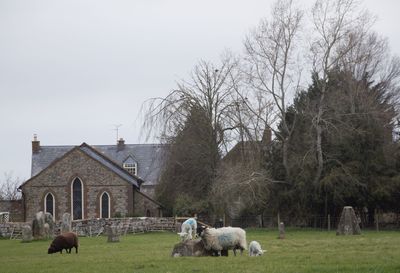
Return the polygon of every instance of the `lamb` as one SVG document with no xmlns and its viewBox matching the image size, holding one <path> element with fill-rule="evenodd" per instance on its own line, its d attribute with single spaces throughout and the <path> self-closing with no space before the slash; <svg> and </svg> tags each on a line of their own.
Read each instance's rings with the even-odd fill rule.
<svg viewBox="0 0 400 273">
<path fill-rule="evenodd" d="M 78 238 L 76 234 L 72 232 L 68 232 L 57 236 L 52 242 L 49 248 L 48 249 L 48 254 L 52 254 L 58 252 L 62 253 L 63 249 L 67 249 L 66 250 L 67 253 L 71 253 L 71 250 L 74 246 L 76 250 L 76 253 L 78 253 Z"/>
<path fill-rule="evenodd" d="M 249 256 L 259 256 L 263 255 L 266 251 L 261 249 L 261 245 L 256 241 L 251 241 L 249 245 Z"/>
<path fill-rule="evenodd" d="M 243 229 L 235 227 L 224 227 L 219 229 L 211 228 L 206 228 L 203 232 L 201 236 L 205 246 L 206 250 L 212 250 L 218 252 L 223 251 L 227 253 L 227 250 L 232 249 L 236 257 L 236 249 L 240 249 L 242 256 L 243 250 L 247 250 L 246 233 Z"/>
<path fill-rule="evenodd" d="M 181 237 L 182 242 L 183 241 L 186 240 L 190 240 L 195 237 L 197 229 L 197 223 L 196 218 L 188 218 L 187 220 L 183 222 L 181 228 L 181 232 L 177 234 Z"/>
</svg>

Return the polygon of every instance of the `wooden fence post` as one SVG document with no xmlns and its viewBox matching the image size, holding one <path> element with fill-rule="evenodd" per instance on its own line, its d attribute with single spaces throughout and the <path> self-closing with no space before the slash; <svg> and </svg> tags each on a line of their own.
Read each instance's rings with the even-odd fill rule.
<svg viewBox="0 0 400 273">
<path fill-rule="evenodd" d="M 330 214 L 328 214 L 328 231 L 332 230 L 331 229 L 331 221 Z"/>
</svg>

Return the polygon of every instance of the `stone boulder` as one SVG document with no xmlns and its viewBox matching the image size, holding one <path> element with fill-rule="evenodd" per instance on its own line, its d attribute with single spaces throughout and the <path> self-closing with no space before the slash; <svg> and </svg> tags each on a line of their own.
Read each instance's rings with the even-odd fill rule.
<svg viewBox="0 0 400 273">
<path fill-rule="evenodd" d="M 179 243 L 174 246 L 171 256 L 173 257 L 192 256 L 198 257 L 203 256 L 212 256 L 213 252 L 210 250 L 206 250 L 204 246 L 204 244 L 201 239 L 198 239 L 194 240 L 187 240 Z"/>
<path fill-rule="evenodd" d="M 344 207 L 341 215 L 337 230 L 336 235 L 357 235 L 361 234 L 361 230 L 359 226 L 359 221 L 355 214 L 354 210 L 351 206 L 347 206 L 345 207 Z"/>
</svg>

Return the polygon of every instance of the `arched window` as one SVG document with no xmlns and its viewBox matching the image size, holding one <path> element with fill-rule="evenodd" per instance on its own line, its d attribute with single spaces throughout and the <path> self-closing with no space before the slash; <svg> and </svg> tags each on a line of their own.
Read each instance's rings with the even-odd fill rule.
<svg viewBox="0 0 400 273">
<path fill-rule="evenodd" d="M 100 218 L 110 218 L 110 197 L 108 193 L 106 192 L 104 192 L 100 197 Z"/>
<path fill-rule="evenodd" d="M 46 194 L 44 200 L 44 211 L 50 213 L 53 217 L 54 220 L 55 218 L 55 213 L 54 215 L 55 207 L 55 199 L 52 193 L 51 194 L 50 192 Z"/>
<path fill-rule="evenodd" d="M 83 219 L 84 212 L 83 203 L 84 205 L 83 194 L 83 186 L 82 182 L 79 178 L 75 178 L 71 186 L 71 213 L 73 217 L 73 220 Z"/>
</svg>

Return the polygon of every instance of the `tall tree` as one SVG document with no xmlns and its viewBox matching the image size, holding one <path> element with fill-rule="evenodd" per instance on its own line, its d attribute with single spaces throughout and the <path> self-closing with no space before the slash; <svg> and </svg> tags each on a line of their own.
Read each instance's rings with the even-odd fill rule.
<svg viewBox="0 0 400 273">
<path fill-rule="evenodd" d="M 324 155 L 322 141 L 323 130 L 327 127 L 323 116 L 325 109 L 325 95 L 327 91 L 329 71 L 335 68 L 343 57 L 356 46 L 360 39 L 349 39 L 353 29 L 357 29 L 357 31 L 364 32 L 371 24 L 371 20 L 370 16 L 366 11 L 361 9 L 357 0 L 317 0 L 312 8 L 313 30 L 314 35 L 311 46 L 312 58 L 312 68 L 317 80 L 316 83 L 321 93 L 318 103 L 318 110 L 315 117 L 313 125 L 316 131 L 316 150 L 318 163 L 315 176 L 313 180 L 315 184 L 319 183 L 324 167 Z"/>
<path fill-rule="evenodd" d="M 157 187 L 157 198 L 171 209 L 179 212 L 179 203 L 183 197 L 187 202 L 185 206 L 194 210 L 190 213 L 198 213 L 206 209 L 202 200 L 207 200 L 210 188 L 215 178 L 216 173 L 217 163 L 220 157 L 216 140 L 212 136 L 212 125 L 206 113 L 205 109 L 193 107 L 190 112 L 188 117 L 182 130 L 178 132 L 176 136 L 172 138 L 169 147 L 169 153 L 166 159 L 166 165 L 162 175 L 160 183 Z M 201 206 L 192 206 L 197 202 Z"/>
<path fill-rule="evenodd" d="M 287 183 L 291 181 L 290 168 L 288 162 L 288 148 L 293 128 L 286 121 L 287 107 L 290 99 L 297 91 L 301 74 L 296 62 L 299 56 L 296 46 L 303 13 L 299 8 L 295 7 L 293 0 L 278 0 L 273 4 L 271 20 L 264 19 L 260 23 L 245 39 L 245 62 L 247 67 L 246 72 L 248 76 L 248 81 L 255 94 L 255 97 L 265 97 L 272 101 L 273 112 L 275 117 L 273 119 L 281 121 L 281 130 L 276 130 L 273 126 L 273 121 L 270 116 L 260 117 L 264 122 L 265 128 L 272 130 L 279 139 L 282 144 L 282 163 L 285 169 L 285 179 Z M 255 110 L 250 104 L 246 104 L 252 111 L 254 115 L 259 115 L 260 111 Z"/>
</svg>

